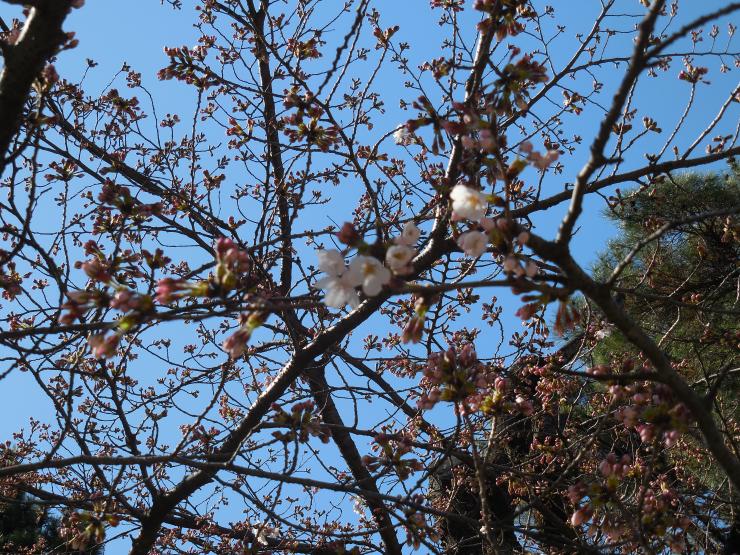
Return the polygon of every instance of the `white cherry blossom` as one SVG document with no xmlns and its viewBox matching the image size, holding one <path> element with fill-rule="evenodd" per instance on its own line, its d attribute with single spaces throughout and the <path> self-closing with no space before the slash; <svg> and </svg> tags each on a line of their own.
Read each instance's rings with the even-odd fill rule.
<svg viewBox="0 0 740 555">
<path fill-rule="evenodd" d="M 356 279 L 352 272 L 347 271 L 338 276 L 328 276 L 320 280 L 316 283 L 316 287 L 325 291 L 325 295 L 323 301 L 326 306 L 339 309 L 344 308 L 348 303 L 353 309 L 360 305 L 360 300 L 356 288 L 358 284 Z"/>
<path fill-rule="evenodd" d="M 525 274 L 525 271 L 522 267 L 519 261 L 515 256 L 509 255 L 504 260 L 502 265 L 503 269 L 506 273 L 513 274 L 517 277 L 519 277 Z"/>
<path fill-rule="evenodd" d="M 401 234 L 395 241 L 397 245 L 406 245 L 411 246 L 415 244 L 418 240 L 420 236 L 420 231 L 416 225 L 412 222 L 408 222 L 404 227 Z"/>
<path fill-rule="evenodd" d="M 457 241 L 458 246 L 463 250 L 466 255 L 474 257 L 478 257 L 487 251 L 488 238 L 485 233 L 478 231 L 470 231 L 460 235 Z"/>
<path fill-rule="evenodd" d="M 404 124 L 403 126 L 398 127 L 393 134 L 393 137 L 396 144 L 401 145 L 409 145 L 412 141 L 412 135 Z"/>
<path fill-rule="evenodd" d="M 406 273 L 409 269 L 409 264 L 416 252 L 412 247 L 404 244 L 398 244 L 390 247 L 387 251 L 385 261 L 389 268 L 398 274 Z"/>
<path fill-rule="evenodd" d="M 316 283 L 315 287 L 325 291 L 324 304 L 329 307 L 340 309 L 349 304 L 352 308 L 356 308 L 360 302 L 359 296 L 355 288 L 361 283 L 356 273 L 349 270 L 345 265 L 343 256 L 338 250 L 319 250 L 317 254 L 319 261 L 319 268 L 328 275 Z"/>
<path fill-rule="evenodd" d="M 481 192 L 464 185 L 459 184 L 454 187 L 450 193 L 450 197 L 452 201 L 453 217 L 456 219 L 467 219 L 477 221 L 484 217 L 487 211 L 488 203 L 485 195 Z"/>
<path fill-rule="evenodd" d="M 338 250 L 318 250 L 317 254 L 319 261 L 318 265 L 320 270 L 330 276 L 340 276 L 345 270 L 344 256 Z"/>
<path fill-rule="evenodd" d="M 381 291 L 383 286 L 387 284 L 391 278 L 391 272 L 378 260 L 371 256 L 359 255 L 353 259 L 350 265 L 349 271 L 352 275 L 352 278 L 358 280 L 362 287 L 364 293 L 369 296 L 375 296 Z"/>
</svg>

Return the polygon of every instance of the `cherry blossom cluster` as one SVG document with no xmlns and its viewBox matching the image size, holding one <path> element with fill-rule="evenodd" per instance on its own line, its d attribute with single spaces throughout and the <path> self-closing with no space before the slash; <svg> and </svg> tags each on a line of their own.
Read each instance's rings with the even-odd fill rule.
<svg viewBox="0 0 740 555">
<path fill-rule="evenodd" d="M 317 250 L 319 268 L 326 276 L 316 282 L 315 287 L 324 290 L 324 305 L 334 308 L 343 308 L 349 304 L 353 309 L 360 305 L 360 295 L 356 289 L 360 288 L 363 294 L 369 297 L 377 296 L 391 280 L 393 275 L 402 276 L 408 275 L 412 271 L 411 262 L 416 253 L 414 246 L 420 237 L 420 230 L 411 221 L 404 226 L 401 234 L 385 252 L 385 265 L 377 258 L 369 254 L 358 254 L 351 261 L 349 265 L 345 264 L 345 255 L 337 250 Z M 360 253 L 370 252 L 370 246 L 364 243 L 352 224 L 346 224 L 337 234 L 340 241 L 351 247 L 356 247 Z"/>
<path fill-rule="evenodd" d="M 292 405 L 290 412 L 285 411 L 279 404 L 272 404 L 274 415 L 271 420 L 276 424 L 284 426 L 290 430 L 286 432 L 278 431 L 271 433 L 275 438 L 287 444 L 296 440 L 302 443 L 307 443 L 311 435 L 317 437 L 324 443 L 328 443 L 331 436 L 329 429 L 321 423 L 320 417 L 316 411 L 316 404 L 312 401 L 305 401 Z"/>
<path fill-rule="evenodd" d="M 515 243 L 524 248 L 529 237 L 529 231 L 519 230 L 516 223 L 504 217 L 493 219 L 486 217 L 491 196 L 484 195 L 483 193 L 464 184 L 458 184 L 450 191 L 450 198 L 452 202 L 452 221 L 467 220 L 477 223 L 480 227 L 463 233 L 458 236 L 457 243 L 461 250 L 468 256 L 479 257 L 487 251 L 489 242 L 494 248 L 495 252 L 506 253 L 502 262 L 502 267 L 507 274 L 516 278 L 523 277 L 534 277 L 539 271 L 538 264 L 527 257 L 522 263 L 522 257 L 516 254 L 512 248 Z"/>
</svg>

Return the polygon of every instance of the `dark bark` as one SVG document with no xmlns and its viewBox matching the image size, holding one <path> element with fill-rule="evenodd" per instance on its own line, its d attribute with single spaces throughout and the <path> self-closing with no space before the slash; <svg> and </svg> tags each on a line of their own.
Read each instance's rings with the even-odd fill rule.
<svg viewBox="0 0 740 555">
<path fill-rule="evenodd" d="M 0 175 L 4 169 L 7 162 L 6 153 L 19 130 L 24 107 L 34 81 L 38 78 L 48 60 L 54 56 L 67 37 L 61 28 L 71 6 L 71 0 L 38 0 L 34 2 L 25 1 L 7 0 L 11 3 L 33 5 L 16 44 L 6 45 L 3 50 L 4 67 L 0 77 L 0 153 L 3 157 L 0 161 Z"/>
</svg>

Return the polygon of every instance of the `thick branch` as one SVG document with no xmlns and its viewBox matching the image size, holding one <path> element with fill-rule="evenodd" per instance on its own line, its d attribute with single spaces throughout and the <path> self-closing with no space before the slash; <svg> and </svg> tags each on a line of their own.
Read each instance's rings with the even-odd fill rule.
<svg viewBox="0 0 740 555">
<path fill-rule="evenodd" d="M 395 532 L 393 523 L 383 502 L 378 498 L 379 492 L 376 482 L 364 464 L 350 433 L 346 428 L 332 397 L 325 376 L 325 369 L 321 366 L 317 366 L 306 373 L 311 391 L 324 422 L 333 426 L 331 436 L 356 481 L 361 489 L 372 493 L 375 495 L 363 495 L 363 499 L 372 512 L 379 527 L 379 532 L 385 546 L 386 553 L 400 555 L 402 551 Z"/>
<path fill-rule="evenodd" d="M 0 76 L 0 157 L 0 175 L 7 162 L 5 156 L 13 139 L 19 130 L 24 106 L 34 81 L 40 74 L 48 60 L 55 54 L 66 38 L 62 25 L 71 7 L 71 0 L 51 0 L 31 2 L 24 0 L 23 4 L 32 5 L 29 15 L 17 41 L 14 45 L 6 46 L 4 53 L 5 65 Z M 10 3 L 21 3 L 19 0 Z"/>
</svg>

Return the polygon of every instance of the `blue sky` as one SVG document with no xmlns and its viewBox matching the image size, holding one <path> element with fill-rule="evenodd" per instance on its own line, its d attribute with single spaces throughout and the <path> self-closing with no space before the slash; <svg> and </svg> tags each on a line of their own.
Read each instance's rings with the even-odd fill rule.
<svg viewBox="0 0 740 555">
<path fill-rule="evenodd" d="M 88 93 L 99 94 L 126 62 L 142 74 L 143 82 L 155 98 L 158 114 L 179 113 L 185 122 L 194 109 L 194 92 L 174 82 L 159 82 L 154 74 L 168 62 L 163 52 L 163 46 L 193 45 L 198 35 L 192 25 L 195 18 L 190 1 L 185 1 L 183 11 L 176 11 L 156 0 L 129 0 L 125 2 L 106 0 L 88 0 L 83 8 L 72 13 L 65 28 L 76 33 L 80 43 L 77 49 L 63 53 L 56 64 L 61 77 L 77 82 L 87 69 L 87 58 L 93 58 L 99 65 L 88 72 L 85 82 Z M 438 48 L 437 14 L 428 9 L 428 0 L 375 1 L 381 10 L 383 27 L 400 24 L 399 38 L 412 44 L 411 58 L 420 60 Z M 15 372 L 2 382 L 4 404 L 0 414 L 0 439 L 6 438 L 31 416 L 42 419 L 54 416 L 48 403 L 39 397 L 28 376 Z M 599 2 L 580 0 L 556 0 L 549 2 L 559 9 L 557 23 L 566 27 L 567 39 L 553 43 L 552 54 L 557 67 L 565 62 L 573 50 L 573 36 L 576 32 L 587 33 L 599 8 Z M 649 114 L 668 130 L 688 99 L 689 87 L 672 84 L 668 90 L 662 80 L 643 89 L 638 120 Z M 586 202 L 587 213 L 581 221 L 584 229 L 575 238 L 573 248 L 578 260 L 588 266 L 614 231 L 600 215 L 604 202 L 596 198 Z M 701 100 L 707 108 L 693 111 L 687 128 L 693 130 L 713 117 L 728 91 L 737 85 L 736 71 L 722 76 L 713 64 L 710 76 L 713 86 L 703 86 Z M 402 86 L 402 78 L 391 68 L 381 74 L 379 85 L 388 95 L 387 112 L 381 123 L 384 129 L 391 130 L 411 115 L 397 108 L 397 99 L 402 96 L 411 101 Z M 568 161 L 565 174 L 545 179 L 545 189 L 559 190 L 564 182 L 571 181 L 588 154 L 585 146 Z M 310 221 L 305 227 L 320 227 L 352 218 L 347 198 L 338 195 L 330 215 L 324 209 L 326 221 Z M 685 2 L 680 17 L 685 20 L 723 5 L 723 0 L 693 1 Z M 557 210 L 537 219 L 540 233 L 553 234 L 568 205 L 563 203 Z M 576 132 L 582 135 L 587 143 L 600 121 L 590 115 L 579 120 Z M 608 91 L 613 89 L 622 70 L 601 72 L 599 76 Z M 641 152 L 657 149 L 666 138 L 665 134 L 649 137 Z M 0 4 L 0 14 L 6 21 L 20 12 L 19 8 Z M 632 13 L 640 13 L 638 0 L 624 0 L 625 9 Z M 126 546 L 116 543 L 107 550 L 110 555 L 124 552 Z M 520 323 L 510 316 L 505 321 L 507 328 L 520 327 Z M 509 295 L 509 314 L 518 306 L 518 302 Z M 689 144 L 694 136 L 678 136 L 679 143 Z M 604 92 L 600 101 L 608 105 L 609 92 Z M 733 114 L 726 121 L 737 121 L 736 106 Z M 674 64 L 669 72 L 676 75 L 679 67 Z M 496 291 L 498 298 L 506 298 L 508 293 Z M 617 36 L 612 40 L 628 42 L 628 38 Z M 634 159 L 628 167 L 642 162 Z M 341 29 L 331 37 L 338 36 L 345 31 Z"/>
</svg>

